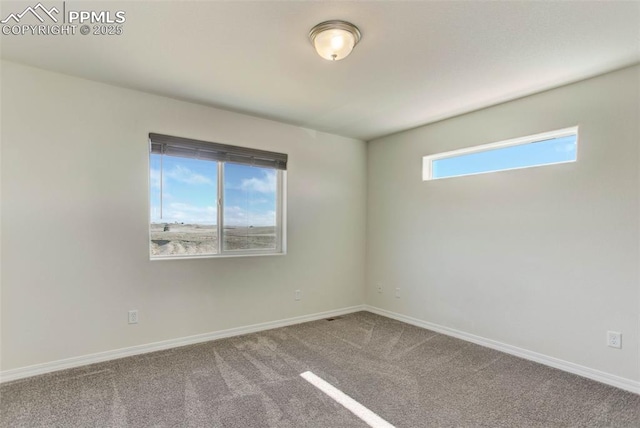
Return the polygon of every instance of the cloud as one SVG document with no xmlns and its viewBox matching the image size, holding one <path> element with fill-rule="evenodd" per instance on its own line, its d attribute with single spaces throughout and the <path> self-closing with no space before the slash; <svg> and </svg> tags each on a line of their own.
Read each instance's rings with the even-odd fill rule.
<svg viewBox="0 0 640 428">
<path fill-rule="evenodd" d="M 163 208 L 162 219 L 160 219 L 160 212 L 157 206 L 151 206 L 151 222 L 156 223 L 172 223 L 176 222 L 180 223 L 197 224 L 217 224 L 217 210 L 215 206 L 197 206 L 189 204 L 176 202 L 168 204 Z"/>
<path fill-rule="evenodd" d="M 564 144 L 558 145 L 557 144 L 554 148 L 556 152 L 567 153 L 574 152 L 576 148 L 576 143 L 574 142 L 570 142 Z"/>
<path fill-rule="evenodd" d="M 275 193 L 277 185 L 277 181 L 276 170 L 270 171 L 263 171 L 263 178 L 257 178 L 243 179 L 241 185 L 241 189 L 247 191 L 252 191 L 260 193 Z"/>
<path fill-rule="evenodd" d="M 276 212 L 274 211 L 250 212 L 238 206 L 226 206 L 224 212 L 224 218 L 225 225 L 236 226 L 274 226 L 276 223 Z"/>
<path fill-rule="evenodd" d="M 209 178 L 203 175 L 193 172 L 187 168 L 177 164 L 174 168 L 166 172 L 165 171 L 165 176 L 172 179 L 183 183 L 190 184 L 199 184 L 214 185 L 214 182 Z"/>
<path fill-rule="evenodd" d="M 151 211 L 151 223 L 168 223 L 203 224 L 213 225 L 217 223 L 217 210 L 215 206 L 198 206 L 185 203 L 179 203 L 176 202 L 165 205 L 163 211 L 161 220 L 158 206 L 152 204 Z M 224 218 L 225 225 L 232 226 L 274 226 L 276 223 L 276 213 L 274 210 L 262 211 L 251 211 L 238 206 L 227 206 L 224 211 L 225 219 Z"/>
<path fill-rule="evenodd" d="M 247 202 L 251 205 L 259 205 L 266 204 L 274 201 L 272 200 L 274 199 L 269 200 L 269 199 L 262 198 L 256 199 L 257 198 L 252 198 Z"/>
<path fill-rule="evenodd" d="M 160 178 L 161 177 L 160 170 L 151 168 L 150 171 L 150 184 L 152 188 L 160 189 Z"/>
<path fill-rule="evenodd" d="M 276 222 L 276 211 L 260 209 L 266 204 L 271 203 L 277 187 L 277 171 L 263 171 L 260 178 L 256 177 L 243 179 L 235 189 L 254 193 L 245 207 L 228 205 L 225 208 L 225 224 L 232 226 L 273 226 Z M 217 224 L 217 205 L 204 206 L 205 202 L 201 205 L 197 205 L 180 202 L 181 196 L 174 192 L 175 198 L 170 198 L 165 195 L 161 218 L 156 199 L 152 198 L 151 221 L 155 223 Z M 183 166 L 177 165 L 169 170 L 165 170 L 162 179 L 176 181 L 193 185 L 216 185 L 215 180 L 192 171 Z M 161 177 L 160 170 L 150 169 L 150 180 L 152 188 L 159 189 Z M 164 186 L 165 190 L 171 186 Z"/>
<path fill-rule="evenodd" d="M 185 203 L 171 203 L 164 207 L 161 220 L 158 206 L 153 205 L 151 208 L 151 223 L 174 223 L 174 222 L 189 224 L 217 224 L 217 211 L 215 206 L 198 206 Z M 234 226 L 274 226 L 276 223 L 276 212 L 272 210 L 266 211 L 250 211 L 238 206 L 227 206 L 224 211 L 225 217 L 225 225 Z"/>
</svg>

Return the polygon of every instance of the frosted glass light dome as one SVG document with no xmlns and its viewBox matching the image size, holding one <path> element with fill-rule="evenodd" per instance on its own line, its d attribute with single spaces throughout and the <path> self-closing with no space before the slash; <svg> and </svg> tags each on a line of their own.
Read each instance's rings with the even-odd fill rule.
<svg viewBox="0 0 640 428">
<path fill-rule="evenodd" d="M 312 28 L 309 34 L 309 37 L 317 52 L 322 58 L 333 61 L 341 60 L 350 54 L 354 47 L 360 40 L 361 34 L 357 27 L 350 23 L 343 21 L 334 20 L 321 23 Z"/>
</svg>

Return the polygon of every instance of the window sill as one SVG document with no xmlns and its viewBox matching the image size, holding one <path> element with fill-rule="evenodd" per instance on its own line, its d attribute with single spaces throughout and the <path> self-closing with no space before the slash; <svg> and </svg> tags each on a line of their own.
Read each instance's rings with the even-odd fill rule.
<svg viewBox="0 0 640 428">
<path fill-rule="evenodd" d="M 229 253 L 218 254 L 196 255 L 188 255 L 162 256 L 150 257 L 150 261 L 177 260 L 207 259 L 226 258 L 252 257 L 263 256 L 282 256 L 286 255 L 286 251 L 280 252 L 259 252 L 231 254 Z"/>
</svg>

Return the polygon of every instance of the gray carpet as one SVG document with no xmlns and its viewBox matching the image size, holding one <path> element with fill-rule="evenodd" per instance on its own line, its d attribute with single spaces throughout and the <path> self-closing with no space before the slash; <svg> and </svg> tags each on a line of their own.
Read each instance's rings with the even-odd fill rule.
<svg viewBox="0 0 640 428">
<path fill-rule="evenodd" d="M 0 388 L 1 427 L 235 427 L 367 427 L 362 421 L 299 376 L 308 369 L 341 390 L 397 427 L 580 427 L 593 426 L 640 427 L 640 396 L 489 349 L 366 312 L 359 312 L 330 321 L 322 320 L 279 329 L 102 363 L 3 384 Z"/>
</svg>

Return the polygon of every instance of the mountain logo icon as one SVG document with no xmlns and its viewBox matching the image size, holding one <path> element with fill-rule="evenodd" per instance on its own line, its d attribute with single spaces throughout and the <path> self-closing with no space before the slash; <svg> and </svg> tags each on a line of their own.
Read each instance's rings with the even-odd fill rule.
<svg viewBox="0 0 640 428">
<path fill-rule="evenodd" d="M 7 16 L 4 20 L 0 21 L 0 23 L 5 24 L 12 20 L 16 23 L 19 23 L 21 19 L 30 13 L 30 14 L 34 16 L 42 23 L 46 22 L 43 17 L 49 17 L 54 23 L 58 23 L 58 19 L 53 14 L 59 14 L 59 10 L 55 7 L 48 9 L 41 4 L 43 3 L 38 3 L 35 7 L 29 6 L 22 12 L 17 14 L 12 13 Z"/>
</svg>

